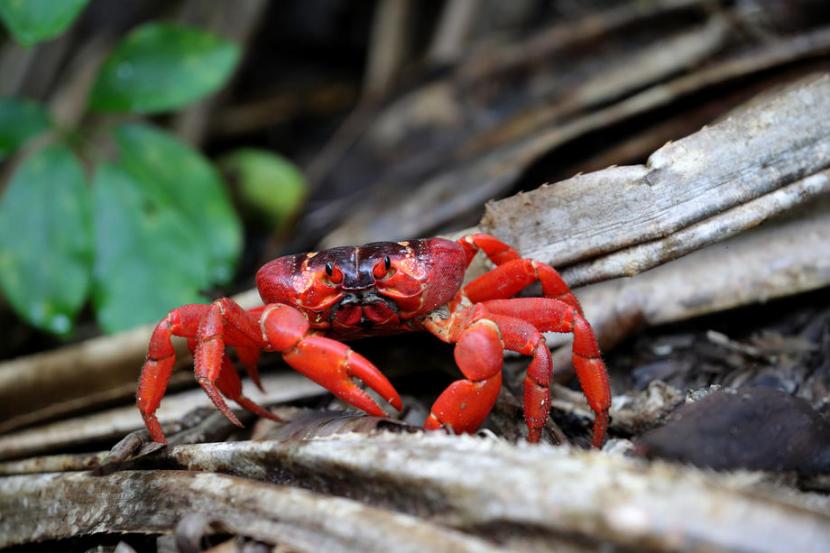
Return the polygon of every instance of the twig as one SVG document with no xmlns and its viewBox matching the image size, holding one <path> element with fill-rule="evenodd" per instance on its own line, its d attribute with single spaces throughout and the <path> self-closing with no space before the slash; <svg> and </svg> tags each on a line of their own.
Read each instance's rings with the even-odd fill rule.
<svg viewBox="0 0 830 553">
<path fill-rule="evenodd" d="M 561 181 L 550 194 L 545 187 L 489 204 L 481 225 L 483 229 L 517 245 L 526 255 L 555 262 L 559 267 L 668 236 L 729 209 L 737 207 L 830 166 L 830 121 L 819 115 L 830 108 L 830 75 L 806 79 L 726 120 L 665 146 L 650 156 L 648 164 L 607 169 Z M 824 180 L 804 182 L 805 188 L 821 191 Z M 533 238 L 541 235 L 547 236 L 544 244 Z M 799 195 L 784 195 L 796 201 Z M 545 212 L 543 217 L 533 212 Z"/>
<path fill-rule="evenodd" d="M 60 454 L 28 458 L 15 461 L 0 462 L 0 476 L 57 472 L 89 471 L 98 467 L 107 462 L 110 456 L 110 451 L 104 452 L 72 454 Z"/>
<path fill-rule="evenodd" d="M 225 106 L 214 115 L 215 120 L 211 124 L 211 133 L 213 137 L 223 137 L 240 135 L 275 126 L 309 113 L 316 117 L 333 116 L 344 111 L 355 103 L 356 92 L 354 85 L 343 80 L 333 80 L 328 82 L 316 83 L 312 86 L 301 86 L 295 85 L 289 90 L 271 94 L 263 99 L 250 99 L 236 105 Z"/>
<path fill-rule="evenodd" d="M 475 0 L 449 0 L 445 5 L 430 45 L 427 57 L 430 62 L 437 65 L 450 64 L 460 59 L 463 54 L 470 30 L 474 22 L 478 6 Z"/>
<path fill-rule="evenodd" d="M 574 21 L 569 21 L 565 24 L 555 25 L 540 31 L 517 44 L 486 44 L 472 52 L 457 69 L 460 78 L 470 83 L 484 82 L 497 76 L 519 71 L 549 58 L 566 49 L 578 49 L 583 45 L 597 41 L 608 35 L 622 32 L 630 26 L 639 25 L 645 26 L 654 25 L 667 16 L 688 11 L 699 10 L 707 4 L 707 0 L 661 0 L 648 3 L 625 3 L 617 7 L 591 14 Z"/>
<path fill-rule="evenodd" d="M 115 38 L 109 33 L 96 33 L 86 40 L 77 50 L 73 58 L 58 80 L 60 84 L 50 97 L 50 110 L 56 123 L 69 130 L 75 129 L 82 119 L 87 110 L 89 94 L 94 84 L 100 66 L 109 53 Z"/>
<path fill-rule="evenodd" d="M 407 33 L 408 19 L 414 8 L 410 0 L 383 0 L 377 4 L 373 22 L 363 94 L 359 102 L 330 137 L 325 145 L 304 171 L 313 191 L 319 188 L 331 169 L 340 159 L 361 137 L 369 120 L 373 117 L 385 95 L 400 70 L 405 58 L 408 41 Z"/>
<path fill-rule="evenodd" d="M 827 240 L 830 235 L 830 201 L 823 200 L 790 217 L 770 222 L 752 231 L 706 248 L 631 278 L 614 280 L 586 287 L 580 290 L 579 296 L 589 320 L 601 328 L 621 312 L 638 312 L 645 325 L 662 324 L 818 288 L 830 284 L 830 258 L 816 253 L 827 250 Z"/>
<path fill-rule="evenodd" d="M 25 80 L 27 75 L 35 61 L 38 53 L 38 49 L 24 47 L 7 38 L 0 49 L 0 69 L 4 77 L 0 86 L 0 93 L 4 96 L 11 96 L 20 95 Z"/>
<path fill-rule="evenodd" d="M 372 25 L 366 74 L 364 80 L 364 94 L 369 97 L 378 98 L 385 96 L 401 69 L 406 57 L 409 44 L 409 30 L 414 6 L 411 0 L 379 0 Z"/>
<path fill-rule="evenodd" d="M 760 227 L 667 263 L 631 278 L 619 279 L 587 286 L 579 290 L 578 295 L 588 318 L 596 330 L 601 346 L 606 350 L 642 327 L 668 323 L 814 289 L 830 285 L 830 259 L 815 253 L 825 249 L 830 230 L 830 199 L 819 199 L 791 216 L 771 221 Z M 562 348 L 554 354 L 555 378 L 562 383 L 572 376 L 570 346 Z M 549 345 L 556 346 L 570 341 L 560 334 L 548 339 Z"/>
</svg>

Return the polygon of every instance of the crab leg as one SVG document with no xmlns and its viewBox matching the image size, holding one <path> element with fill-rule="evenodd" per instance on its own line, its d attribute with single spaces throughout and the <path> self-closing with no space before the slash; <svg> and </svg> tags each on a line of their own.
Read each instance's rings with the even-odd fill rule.
<svg viewBox="0 0 830 553">
<path fill-rule="evenodd" d="M 258 368 L 258 363 L 261 353 L 261 349 L 253 347 L 248 347 L 238 346 L 233 349 L 236 351 L 237 357 L 240 363 L 245 369 L 249 377 L 254 383 L 260 391 L 264 391 L 261 381 Z"/>
<path fill-rule="evenodd" d="M 402 410 L 402 402 L 397 392 L 388 380 L 373 364 L 341 342 L 311 333 L 307 317 L 297 309 L 283 304 L 270 304 L 263 311 L 260 321 L 263 336 L 268 348 L 282 353 L 285 361 L 297 371 L 319 384 L 347 403 L 375 416 L 384 416 L 385 412 L 373 399 L 354 382 L 353 378 L 358 378 L 398 410 Z"/>
<path fill-rule="evenodd" d="M 593 436 L 593 446 L 600 447 L 603 443 L 607 427 L 611 396 L 607 371 L 601 358 L 599 348 L 590 325 L 576 308 L 559 300 L 548 298 L 516 298 L 503 300 L 488 300 L 481 304 L 489 312 L 495 315 L 502 315 L 526 321 L 542 332 L 574 333 L 572 361 L 579 381 L 590 407 L 595 413 Z"/>
<path fill-rule="evenodd" d="M 222 367 L 216 380 L 216 386 L 223 396 L 235 402 L 247 410 L 257 415 L 277 421 L 283 420 L 242 394 L 242 385 L 237 372 L 226 350 L 222 360 Z M 195 357 L 198 342 L 196 337 L 192 337 L 188 339 L 188 347 Z M 239 426 L 238 418 L 234 416 L 230 421 Z M 244 348 L 247 351 L 251 350 L 256 352 L 258 357 L 259 351 L 252 348 Z M 235 348 L 238 351 L 243 348 Z M 258 387 L 262 390 L 262 386 Z"/>
<path fill-rule="evenodd" d="M 496 265 L 494 269 L 468 283 L 463 289 L 465 295 L 474 303 L 492 299 L 504 299 L 512 297 L 524 288 L 537 281 L 541 282 L 543 294 L 548 298 L 559 299 L 581 311 L 578 301 L 557 271 L 547 264 L 533 260 L 521 258 L 516 250 L 492 236 L 484 234 L 475 234 L 462 237 L 458 242 L 466 249 L 468 265 L 478 250 L 482 251 Z"/>
<path fill-rule="evenodd" d="M 283 420 L 242 394 L 242 385 L 238 374 L 229 357 L 226 353 L 223 359 L 222 368 L 218 378 L 216 384 L 222 394 L 226 397 L 232 400 L 247 410 L 259 416 L 276 421 Z"/>
<path fill-rule="evenodd" d="M 225 344 L 250 348 L 261 346 L 260 339 L 256 325 L 244 309 L 227 297 L 211 304 L 207 313 L 199 323 L 196 338 L 196 348 L 194 354 L 195 374 L 200 385 L 217 408 L 234 424 L 241 427 L 241 423 L 222 397 L 221 392 L 227 391 L 226 395 L 248 409 L 250 405 L 256 405 L 252 412 L 275 419 L 275 417 L 247 398 L 241 395 L 241 382 L 239 385 L 240 393 L 236 393 L 236 384 L 239 380 L 235 370 L 228 359 L 225 350 Z"/>
<path fill-rule="evenodd" d="M 234 397 L 232 379 L 238 377 L 235 372 L 230 376 L 222 377 L 225 360 L 225 345 L 235 346 L 238 352 L 244 350 L 240 357 L 244 364 L 253 357 L 251 351 L 262 347 L 259 331 L 252 316 L 230 299 L 224 298 L 209 305 L 193 304 L 180 307 L 170 312 L 156 327 L 151 338 L 137 393 L 137 404 L 152 439 L 157 442 L 166 443 L 163 432 L 155 414 L 165 391 L 175 363 L 175 352 L 171 340 L 172 336 L 186 337 L 195 360 L 195 372 L 200 384 L 217 407 L 235 424 L 242 425 L 222 398 L 220 391 L 247 409 L 261 415 L 267 411 L 256 405 L 249 399 L 239 394 L 240 401 Z M 217 382 L 222 379 L 222 386 Z"/>
<path fill-rule="evenodd" d="M 424 425 L 428 429 L 448 428 L 456 433 L 473 432 L 483 423 L 496 401 L 502 382 L 503 346 L 499 330 L 494 322 L 484 319 L 479 319 L 474 322 L 461 333 L 454 350 L 455 360 L 465 379 L 455 381 L 436 400 Z"/>
<path fill-rule="evenodd" d="M 174 309 L 157 325 L 151 337 L 145 362 L 143 366 L 136 397 L 136 403 L 152 439 L 157 442 L 166 443 L 162 429 L 155 414 L 165 393 L 175 362 L 175 351 L 171 340 L 171 336 L 195 336 L 200 320 L 209 309 L 209 305 L 191 304 Z"/>
<path fill-rule="evenodd" d="M 524 381 L 524 415 L 528 430 L 527 441 L 532 442 L 538 442 L 550 409 L 551 401 L 550 383 L 553 370 L 553 364 L 551 356 L 543 336 L 530 322 L 504 315 L 488 314 L 488 318 L 492 320 L 498 325 L 505 348 L 533 358 L 527 369 Z"/>
</svg>

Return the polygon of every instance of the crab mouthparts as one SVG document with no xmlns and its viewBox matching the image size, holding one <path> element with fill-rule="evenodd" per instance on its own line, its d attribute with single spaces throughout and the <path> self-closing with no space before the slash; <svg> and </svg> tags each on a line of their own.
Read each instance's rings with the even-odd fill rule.
<svg viewBox="0 0 830 553">
<path fill-rule="evenodd" d="M 349 327 L 365 327 L 381 326 L 395 319 L 396 312 L 387 300 L 375 294 L 355 295 L 349 294 L 340 301 L 333 317 L 334 321 L 338 326 Z"/>
</svg>

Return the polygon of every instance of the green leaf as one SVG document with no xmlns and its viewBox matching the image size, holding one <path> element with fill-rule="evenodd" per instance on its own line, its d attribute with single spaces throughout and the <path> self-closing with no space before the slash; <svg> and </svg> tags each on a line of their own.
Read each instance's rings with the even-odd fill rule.
<svg viewBox="0 0 830 553">
<path fill-rule="evenodd" d="M 227 81 L 239 59 L 239 49 L 237 45 L 226 41 L 206 31 L 163 23 L 148 23 L 134 30 L 121 42 L 105 63 L 94 86 L 91 97 L 91 104 L 94 109 L 102 111 L 129 111 L 139 113 L 156 113 L 179 108 L 218 89 Z"/>
<path fill-rule="evenodd" d="M 48 130 L 51 124 L 47 112 L 36 102 L 13 98 L 0 98 L 0 161 L 21 147 L 30 139 Z"/>
<path fill-rule="evenodd" d="M 281 228 L 292 219 L 304 202 L 307 192 L 307 183 L 305 178 L 296 166 L 285 158 L 267 151 L 252 149 L 241 149 L 225 157 L 219 166 L 238 181 L 240 195 L 244 203 L 253 208 L 266 219 L 270 227 Z"/>
<path fill-rule="evenodd" d="M 66 146 L 55 145 L 40 150 L 23 162 L 14 175 L 0 205 L 0 285 L 14 309 L 34 326 L 59 335 L 66 334 L 71 330 L 74 318 L 85 301 L 90 284 L 92 249 L 88 191 L 82 166 Z"/>
<path fill-rule="evenodd" d="M 17 41 L 28 47 L 41 41 L 55 37 L 65 30 L 76 18 L 89 1 L 87 0 L 0 0 L 0 16 L 12 33 Z"/>
<path fill-rule="evenodd" d="M 141 124 L 128 124 L 116 129 L 116 138 L 120 148 L 120 161 L 124 168 L 143 185 L 151 196 L 158 199 L 159 203 L 177 212 L 198 241 L 196 249 L 203 254 L 208 263 L 210 282 L 223 283 L 231 279 L 242 245 L 241 226 L 222 181 L 214 167 L 200 154 L 170 135 L 150 126 Z"/>
<path fill-rule="evenodd" d="M 157 197 L 157 191 L 146 186 L 123 167 L 116 164 L 103 164 L 97 169 L 93 183 L 93 210 L 95 221 L 95 257 L 93 301 L 99 323 L 105 331 L 113 332 L 160 320 L 171 309 L 187 303 L 201 303 L 208 301 L 197 292 L 208 282 L 208 264 L 198 239 L 178 211 L 163 198 Z"/>
</svg>

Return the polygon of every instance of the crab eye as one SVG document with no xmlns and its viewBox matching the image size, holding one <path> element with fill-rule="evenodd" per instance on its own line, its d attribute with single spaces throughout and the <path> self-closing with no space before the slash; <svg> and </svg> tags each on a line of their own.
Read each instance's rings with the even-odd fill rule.
<svg viewBox="0 0 830 553">
<path fill-rule="evenodd" d="M 330 262 L 325 264 L 325 270 L 331 282 L 336 284 L 342 282 L 343 278 L 342 271 Z"/>
<path fill-rule="evenodd" d="M 373 275 L 378 279 L 382 278 L 386 276 L 391 266 L 391 261 L 388 255 L 383 260 L 379 260 L 375 265 L 373 269 Z"/>
</svg>

